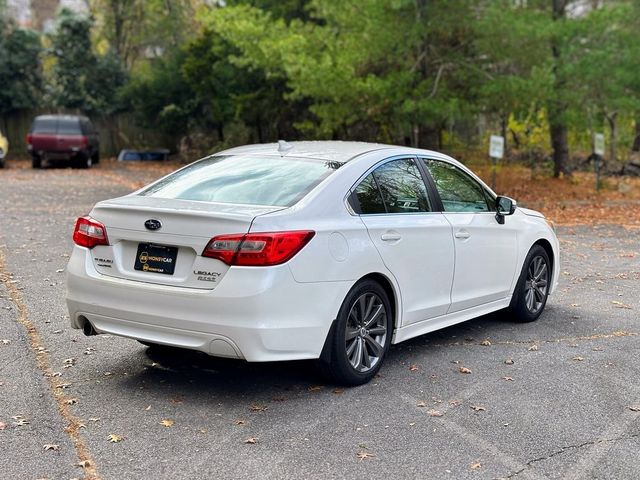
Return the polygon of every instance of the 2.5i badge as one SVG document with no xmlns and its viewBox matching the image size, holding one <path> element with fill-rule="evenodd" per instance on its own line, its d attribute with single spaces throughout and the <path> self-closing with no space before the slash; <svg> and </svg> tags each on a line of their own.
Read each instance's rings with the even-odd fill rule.
<svg viewBox="0 0 640 480">
<path fill-rule="evenodd" d="M 174 273 L 178 249 L 177 247 L 173 247 L 147 243 L 139 243 L 134 266 L 135 270 L 147 272 L 171 275 Z"/>
<path fill-rule="evenodd" d="M 207 271 L 199 270 L 194 270 L 193 272 L 196 276 L 198 281 L 217 282 L 220 275 L 220 273 L 216 272 Z"/>
</svg>

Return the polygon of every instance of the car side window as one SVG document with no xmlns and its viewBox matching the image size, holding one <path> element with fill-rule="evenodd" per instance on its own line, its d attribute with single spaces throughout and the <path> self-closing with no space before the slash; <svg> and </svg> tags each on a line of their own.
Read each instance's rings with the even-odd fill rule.
<svg viewBox="0 0 640 480">
<path fill-rule="evenodd" d="M 443 206 L 445 212 L 487 212 L 492 210 L 489 207 L 483 187 L 474 179 L 461 169 L 448 163 L 435 160 L 426 160 L 422 159 L 432 177 L 435 183 L 442 202 Z"/>
<path fill-rule="evenodd" d="M 371 173 L 353 190 L 359 204 L 359 214 L 380 214 L 386 213 L 386 210 L 380 191 L 372 173 Z"/>
<path fill-rule="evenodd" d="M 386 209 L 388 213 L 407 213 L 426 212 L 431 210 L 428 199 L 427 190 L 422 175 L 413 159 L 399 159 L 387 162 L 374 170 L 373 175 L 379 187 Z"/>
</svg>

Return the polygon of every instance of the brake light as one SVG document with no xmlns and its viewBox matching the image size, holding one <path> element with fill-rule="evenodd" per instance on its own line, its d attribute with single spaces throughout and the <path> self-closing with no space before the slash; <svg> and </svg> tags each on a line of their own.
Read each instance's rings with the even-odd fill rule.
<svg viewBox="0 0 640 480">
<path fill-rule="evenodd" d="M 28 134 L 27 136 L 26 134 L 26 143 L 29 145 L 33 144 L 32 143 L 33 138 L 32 134 Z"/>
<path fill-rule="evenodd" d="M 73 240 L 75 244 L 88 248 L 92 248 L 98 245 L 109 245 L 105 226 L 101 223 L 88 216 L 77 218 L 73 235 Z"/>
<path fill-rule="evenodd" d="M 218 259 L 229 265 L 244 266 L 271 266 L 285 263 L 298 253 L 315 235 L 315 231 L 290 231 L 288 232 L 272 232 L 226 235 L 217 236 L 211 239 L 203 251 L 202 256 Z"/>
<path fill-rule="evenodd" d="M 81 142 L 84 147 L 88 146 L 88 137 L 84 136 L 81 137 Z"/>
</svg>

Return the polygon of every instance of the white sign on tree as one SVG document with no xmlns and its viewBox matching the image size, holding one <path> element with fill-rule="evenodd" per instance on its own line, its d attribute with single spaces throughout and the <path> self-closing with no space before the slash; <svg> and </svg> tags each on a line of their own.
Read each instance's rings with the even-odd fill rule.
<svg viewBox="0 0 640 480">
<path fill-rule="evenodd" d="M 499 159 L 503 158 L 504 154 L 504 137 L 495 135 L 490 136 L 490 147 L 489 151 L 490 157 L 495 159 Z"/>
<path fill-rule="evenodd" d="M 603 133 L 596 133 L 594 136 L 594 152 L 596 155 L 603 156 L 605 153 L 605 137 Z"/>
</svg>

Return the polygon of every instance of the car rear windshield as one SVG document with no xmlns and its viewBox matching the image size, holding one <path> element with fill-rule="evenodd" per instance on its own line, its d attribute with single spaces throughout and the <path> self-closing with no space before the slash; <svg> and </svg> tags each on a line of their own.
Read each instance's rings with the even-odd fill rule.
<svg viewBox="0 0 640 480">
<path fill-rule="evenodd" d="M 60 118 L 50 117 L 48 118 L 35 118 L 31 131 L 32 133 L 47 134 L 72 135 L 83 135 L 80 126 L 79 119 L 75 118 Z"/>
<path fill-rule="evenodd" d="M 46 133 L 55 134 L 57 131 L 58 118 L 35 118 L 32 128 L 32 133 Z"/>
<path fill-rule="evenodd" d="M 168 176 L 139 193 L 144 196 L 223 203 L 272 206 L 292 206 L 341 165 L 341 163 L 310 159 L 233 155 L 231 156 L 212 156 L 194 163 Z"/>
<path fill-rule="evenodd" d="M 81 132 L 80 124 L 78 119 L 60 119 L 58 123 L 58 135 L 82 135 L 82 130 Z"/>
</svg>

